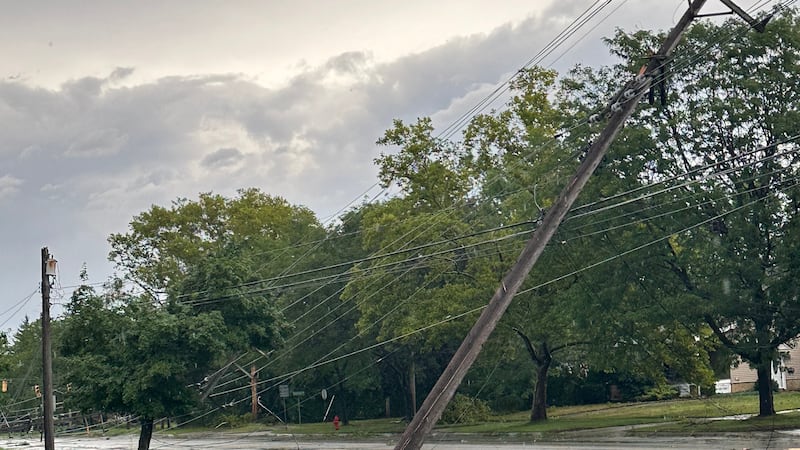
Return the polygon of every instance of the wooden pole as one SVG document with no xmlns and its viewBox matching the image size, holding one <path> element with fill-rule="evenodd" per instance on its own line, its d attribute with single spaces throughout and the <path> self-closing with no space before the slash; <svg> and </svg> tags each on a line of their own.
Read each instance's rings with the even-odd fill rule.
<svg viewBox="0 0 800 450">
<path fill-rule="evenodd" d="M 42 391 L 43 401 L 43 430 L 45 450 L 55 450 L 54 441 L 54 408 L 52 374 L 51 330 L 50 321 L 50 280 L 47 274 L 47 265 L 50 255 L 47 246 L 41 249 L 41 272 L 42 314 L 41 318 L 42 332 L 42 353 L 43 375 Z"/>
</svg>

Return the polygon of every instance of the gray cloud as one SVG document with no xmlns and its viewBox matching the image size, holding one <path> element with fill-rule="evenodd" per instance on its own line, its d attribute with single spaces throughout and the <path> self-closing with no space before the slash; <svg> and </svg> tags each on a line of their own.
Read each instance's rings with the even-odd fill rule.
<svg viewBox="0 0 800 450">
<path fill-rule="evenodd" d="M 63 154 L 69 157 L 81 157 L 79 158 L 109 156 L 118 153 L 127 140 L 127 136 L 115 129 L 101 129 L 97 130 L 90 130 L 86 134 L 76 137 Z"/>
<path fill-rule="evenodd" d="M 113 70 L 109 76 L 109 81 L 119 81 L 124 79 L 128 77 L 134 73 L 135 69 L 132 67 L 118 67 Z"/>
<path fill-rule="evenodd" d="M 0 200 L 10 196 L 18 191 L 20 186 L 24 182 L 20 179 L 9 175 L 0 176 Z"/>
<path fill-rule="evenodd" d="M 210 169 L 227 167 L 235 164 L 242 160 L 244 156 L 237 148 L 221 148 L 205 156 L 200 163 L 203 166 Z"/>
</svg>

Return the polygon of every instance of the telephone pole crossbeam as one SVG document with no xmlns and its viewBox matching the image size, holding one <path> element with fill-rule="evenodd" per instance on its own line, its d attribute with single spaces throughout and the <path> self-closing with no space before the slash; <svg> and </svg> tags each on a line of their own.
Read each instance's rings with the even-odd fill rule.
<svg viewBox="0 0 800 450">
<path fill-rule="evenodd" d="M 570 180 L 531 237 L 514 265 L 505 277 L 486 307 L 460 346 L 396 445 L 395 450 L 419 450 L 426 436 L 430 433 L 495 327 L 558 227 L 603 157 L 625 122 L 633 112 L 644 94 L 648 91 L 654 76 L 659 73 L 659 67 L 676 46 L 687 27 L 694 19 L 706 0 L 691 0 L 688 9 L 668 35 L 655 57 L 650 60 L 644 73 L 625 86 L 615 98 L 624 100 L 612 107 L 609 121 Z M 632 90 L 633 94 L 624 95 Z"/>
</svg>

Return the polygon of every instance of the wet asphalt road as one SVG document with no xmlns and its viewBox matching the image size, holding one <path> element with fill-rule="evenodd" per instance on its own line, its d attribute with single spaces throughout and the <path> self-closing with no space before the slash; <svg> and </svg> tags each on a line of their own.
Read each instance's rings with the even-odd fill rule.
<svg viewBox="0 0 800 450">
<path fill-rule="evenodd" d="M 690 450 L 724 449 L 728 450 L 759 449 L 777 450 L 782 449 L 800 449 L 800 430 L 743 434 L 730 434 L 696 437 L 683 436 L 635 437 L 600 435 L 596 436 L 584 435 L 572 440 L 541 442 L 530 441 L 510 442 L 495 441 L 471 442 L 469 436 L 462 440 L 452 436 L 446 441 L 428 441 L 422 449 L 429 450 L 523 450 L 537 449 L 544 450 L 586 449 L 601 450 L 624 449 L 683 449 Z M 393 449 L 395 437 L 387 436 L 385 440 L 357 441 L 311 441 L 286 435 L 256 433 L 239 435 L 225 434 L 190 437 L 177 437 L 159 434 L 154 435 L 150 449 L 171 450 L 215 449 L 226 450 L 297 449 L 304 450 L 362 450 L 371 449 L 380 450 Z M 56 437 L 56 448 L 60 450 L 118 450 L 137 449 L 137 435 L 106 437 Z M 44 448 L 38 436 L 26 438 L 0 439 L 0 449 L 25 449 L 36 450 Z"/>
</svg>

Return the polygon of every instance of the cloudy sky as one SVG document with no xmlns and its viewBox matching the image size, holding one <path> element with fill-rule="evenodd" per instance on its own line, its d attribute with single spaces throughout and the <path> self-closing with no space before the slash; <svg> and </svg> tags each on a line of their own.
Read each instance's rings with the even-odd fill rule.
<svg viewBox="0 0 800 450">
<path fill-rule="evenodd" d="M 102 281 L 114 271 L 107 259 L 109 233 L 124 231 L 130 218 L 153 204 L 169 205 L 170 200 L 209 191 L 231 196 L 237 188 L 254 186 L 311 208 L 325 218 L 361 196 L 376 180 L 372 161 L 381 150 L 373 144 L 393 118 L 433 117 L 438 126 L 446 126 L 531 59 L 579 14 L 596 2 L 609 4 L 572 39 L 543 61 L 562 71 L 578 63 L 598 65 L 609 61 L 600 39 L 615 29 L 668 29 L 682 13 L 686 0 L 501 0 L 407 0 L 400 2 L 377 0 L 209 1 L 178 0 L 169 2 L 107 1 L 56 2 L 31 0 L 4 4 L 0 27 L 0 187 L 0 329 L 15 329 L 24 316 L 39 316 L 40 248 L 46 245 L 59 261 L 60 278 L 54 301 L 65 301 L 83 263 L 87 264 L 91 281 Z M 717 2 L 710 1 L 707 10 L 723 10 Z M 741 0 L 741 6 L 751 6 L 755 0 Z"/>
</svg>

